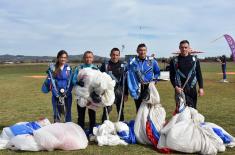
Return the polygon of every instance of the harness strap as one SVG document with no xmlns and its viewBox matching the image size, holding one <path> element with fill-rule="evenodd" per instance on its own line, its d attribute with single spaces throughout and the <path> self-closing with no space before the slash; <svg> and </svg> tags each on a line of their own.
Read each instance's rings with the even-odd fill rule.
<svg viewBox="0 0 235 155">
<path fill-rule="evenodd" d="M 136 73 L 138 77 L 138 78 L 141 82 L 145 82 L 144 81 L 142 77 L 143 75 L 144 77 L 147 73 L 152 72 L 153 74 L 152 75 L 152 79 L 151 80 L 155 79 L 154 78 L 153 68 L 153 64 L 152 59 L 149 58 L 151 57 L 147 57 L 147 62 L 149 65 L 150 66 L 151 66 L 149 69 L 143 72 L 140 71 L 140 69 L 136 69 Z M 135 60 L 140 60 L 137 58 L 135 58 Z M 138 63 L 139 68 L 140 66 L 138 61 Z"/>
<path fill-rule="evenodd" d="M 108 70 L 109 64 L 109 62 L 107 61 L 105 61 L 105 72 L 109 75 L 110 75 L 113 80 L 115 80 L 116 83 L 121 84 L 123 74 L 122 76 L 121 76 L 119 80 L 113 75 L 112 71 L 110 71 Z M 121 65 L 122 67 L 122 64 Z"/>
<path fill-rule="evenodd" d="M 194 60 L 194 64 L 190 71 L 189 72 L 187 77 L 181 72 L 177 66 L 178 64 L 178 58 L 177 56 L 174 60 L 174 66 L 176 74 L 176 79 L 175 77 L 176 83 L 178 83 L 181 88 L 182 85 L 180 76 L 181 77 L 185 79 L 190 79 L 191 76 L 197 72 L 195 72 L 196 66 L 196 61 L 198 60 Z M 195 75 L 191 83 L 191 87 L 192 89 L 195 85 L 197 81 L 196 75 Z M 188 85 L 188 80 L 186 81 L 185 82 L 184 87 L 187 83 Z M 192 58 L 195 59 L 195 57 Z"/>
<path fill-rule="evenodd" d="M 53 76 L 52 73 L 53 72 L 55 71 L 55 66 L 52 62 L 49 66 L 49 68 L 47 72 L 48 72 L 50 79 L 51 77 L 52 86 L 54 89 L 58 98 L 59 95 L 60 97 L 59 92 L 57 88 L 57 83 L 56 85 L 57 81 Z M 70 67 L 70 70 L 67 75 L 68 75 L 67 84 L 66 88 L 65 93 L 66 94 L 70 86 L 72 78 L 71 79 L 72 75 L 71 77 L 72 72 Z"/>
</svg>

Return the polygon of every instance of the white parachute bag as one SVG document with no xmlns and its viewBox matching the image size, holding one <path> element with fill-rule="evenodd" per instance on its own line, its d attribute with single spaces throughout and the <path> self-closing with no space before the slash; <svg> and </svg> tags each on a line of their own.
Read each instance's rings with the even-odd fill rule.
<svg viewBox="0 0 235 155">
<path fill-rule="evenodd" d="M 44 150 L 42 146 L 41 148 L 40 144 L 39 146 L 35 140 L 33 135 L 25 134 L 23 135 L 18 135 L 12 138 L 9 142 L 8 144 L 7 142 L 7 148 L 13 150 L 18 151 L 16 150 L 29 151 L 39 151 Z"/>
<path fill-rule="evenodd" d="M 81 127 L 76 124 L 71 122 L 66 122 L 68 123 L 55 123 L 44 127 L 34 132 L 34 136 L 35 140 L 39 146 L 40 145 L 43 149 L 50 151 L 57 149 L 66 150 L 72 150 L 85 149 L 88 145 L 88 141 L 86 136 L 85 133 Z"/>
<path fill-rule="evenodd" d="M 176 151 L 187 153 L 195 153 L 199 152 L 201 154 L 218 154 L 216 153 L 221 152 L 225 151 L 225 146 L 223 143 L 222 139 L 217 135 L 216 135 L 211 126 L 207 125 L 207 123 L 204 123 L 204 116 L 199 113 L 198 112 L 198 111 L 190 107 L 186 107 L 182 112 L 175 115 L 172 118 L 164 128 L 162 128 L 161 133 L 160 139 L 158 145 L 158 149 L 167 148 L 169 148 Z M 232 136 L 223 130 L 225 134 L 226 133 L 232 138 Z M 230 146 L 234 143 L 232 142 L 231 141 Z"/>
<path fill-rule="evenodd" d="M 137 142 L 141 144 L 152 145 L 152 144 L 148 138 L 147 134 L 146 133 L 146 123 L 148 120 L 148 116 L 149 116 L 153 123 L 155 128 L 156 128 L 159 132 L 165 123 L 166 114 L 165 109 L 161 106 L 160 101 L 160 97 L 155 85 L 154 81 L 149 84 L 149 90 L 150 96 L 148 100 L 144 100 L 141 104 L 136 116 L 134 130 L 137 141 Z"/>
<path fill-rule="evenodd" d="M 38 149 L 38 147 L 35 143 L 33 137 L 28 133 L 36 129 L 31 128 L 29 124 L 34 123 L 38 125 L 39 127 L 43 127 L 47 125 L 50 125 L 50 121 L 46 118 L 44 118 L 34 122 L 20 122 L 13 125 L 12 126 L 3 128 L 2 132 L 0 136 L 0 150 L 3 149 L 7 149 L 22 150 L 34 151 Z M 17 128 L 17 134 L 12 132 L 11 127 L 13 127 Z M 32 145 L 30 145 L 30 142 L 32 142 Z M 29 146 L 24 146 L 27 145 Z M 12 147 L 13 146 L 15 147 Z"/>
</svg>

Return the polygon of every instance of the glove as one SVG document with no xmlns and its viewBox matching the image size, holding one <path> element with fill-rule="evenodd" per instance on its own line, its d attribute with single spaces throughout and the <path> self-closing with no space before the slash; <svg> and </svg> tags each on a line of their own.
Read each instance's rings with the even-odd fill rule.
<svg viewBox="0 0 235 155">
<path fill-rule="evenodd" d="M 91 99 L 92 97 L 93 102 L 98 103 L 102 102 L 101 101 L 101 97 L 93 91 L 90 95 Z"/>
<path fill-rule="evenodd" d="M 141 93 L 142 97 L 141 95 L 142 99 L 149 100 L 150 98 L 150 92 L 148 86 L 148 84 L 147 84 L 145 85 L 144 86 L 144 87 L 142 91 L 144 91 Z"/>
<path fill-rule="evenodd" d="M 76 83 L 76 84 L 81 87 L 84 87 L 85 85 L 84 81 L 80 80 Z"/>
</svg>

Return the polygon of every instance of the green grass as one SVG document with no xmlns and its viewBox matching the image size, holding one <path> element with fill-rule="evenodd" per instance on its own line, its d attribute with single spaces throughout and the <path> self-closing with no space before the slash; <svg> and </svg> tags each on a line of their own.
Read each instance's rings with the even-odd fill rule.
<svg viewBox="0 0 235 155">
<path fill-rule="evenodd" d="M 0 130 L 5 127 L 21 121 L 32 121 L 42 117 L 46 117 L 52 120 L 51 94 L 44 94 L 40 91 L 42 83 L 44 79 L 35 79 L 23 76 L 38 75 L 45 75 L 45 71 L 47 68 L 47 64 L 22 64 L 18 65 L 0 65 L 0 87 L 1 85 L 0 94 Z M 205 116 L 206 121 L 215 123 L 221 126 L 230 133 L 235 136 L 235 110 L 234 106 L 235 96 L 235 75 L 228 75 L 228 79 L 231 83 L 218 83 L 222 76 L 217 74 L 221 71 L 219 63 L 202 63 L 202 68 L 204 80 L 205 96 L 198 99 L 198 110 Z M 135 145 L 108 147 L 100 147 L 93 143 L 84 150 L 72 151 L 36 152 L 33 154 L 64 154 L 65 152 L 68 154 L 141 154 L 157 154 L 151 146 Z M 161 97 L 161 102 L 167 113 L 167 119 L 171 118 L 175 106 L 173 96 L 174 96 L 173 89 L 170 82 L 158 82 L 157 87 Z M 128 101 L 125 105 L 125 119 L 128 120 L 134 119 L 136 115 L 135 108 L 133 100 L 130 97 Z M 0 154 L 32 154 L 32 152 L 16 152 L 8 150 L 1 150 Z M 73 122 L 77 122 L 76 104 L 73 101 Z M 116 121 L 117 117 L 116 110 L 114 107 L 110 117 L 112 121 Z M 228 66 L 227 71 L 235 72 L 235 63 L 229 63 Z M 100 108 L 97 113 L 97 122 L 100 123 L 102 112 Z M 221 154 L 235 154 L 235 149 L 227 149 L 225 153 Z M 86 116 L 86 122 L 88 122 L 88 118 Z"/>
</svg>

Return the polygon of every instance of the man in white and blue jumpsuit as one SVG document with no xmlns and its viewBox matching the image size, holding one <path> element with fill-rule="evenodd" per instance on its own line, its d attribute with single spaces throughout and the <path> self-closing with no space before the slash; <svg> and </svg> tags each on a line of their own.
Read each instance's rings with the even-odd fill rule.
<svg viewBox="0 0 235 155">
<path fill-rule="evenodd" d="M 157 80 L 160 74 L 160 70 L 157 61 L 152 57 L 147 56 L 147 48 L 145 44 L 139 44 L 137 48 L 137 50 L 138 56 L 131 59 L 129 63 L 128 70 L 128 86 L 130 94 L 134 99 L 136 108 L 136 112 L 138 112 L 138 110 L 143 100 L 149 97 L 149 91 L 148 87 L 150 82 L 154 81 L 158 81 Z"/>
<path fill-rule="evenodd" d="M 58 106 L 59 97 L 62 95 L 60 91 L 62 89 L 64 89 L 65 94 L 66 92 L 65 103 L 66 111 L 65 122 L 70 122 L 72 121 L 71 114 L 72 96 L 72 92 L 71 94 L 72 89 L 72 85 L 71 81 L 72 77 L 72 72 L 71 67 L 67 64 L 65 64 L 63 68 L 56 75 L 54 74 L 55 68 L 54 64 L 51 64 L 47 72 L 48 74 L 48 76 L 42 88 L 42 90 L 45 94 L 46 92 L 45 90 L 47 89 L 52 91 L 52 100 L 53 112 L 54 122 L 60 122 L 61 112 L 61 106 Z M 54 82 L 55 86 L 53 86 L 53 84 L 52 79 Z M 51 80 L 50 74 L 51 72 L 52 78 Z"/>
<path fill-rule="evenodd" d="M 79 71 L 80 70 L 86 68 L 91 68 L 97 70 L 98 70 L 98 67 L 92 64 L 93 62 L 93 53 L 90 51 L 86 51 L 84 54 L 83 58 L 85 62 L 85 63 L 75 68 L 73 77 L 72 82 L 74 86 L 77 85 L 84 86 L 84 83 L 82 81 L 78 81 L 77 78 Z M 86 107 L 82 107 L 78 104 L 77 103 L 78 120 L 78 125 L 82 127 L 81 128 L 85 129 L 85 117 Z M 92 134 L 93 128 L 96 124 L 96 112 L 94 110 L 90 109 L 88 109 L 89 121 L 89 134 Z"/>
</svg>

